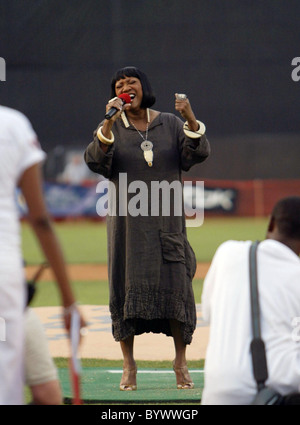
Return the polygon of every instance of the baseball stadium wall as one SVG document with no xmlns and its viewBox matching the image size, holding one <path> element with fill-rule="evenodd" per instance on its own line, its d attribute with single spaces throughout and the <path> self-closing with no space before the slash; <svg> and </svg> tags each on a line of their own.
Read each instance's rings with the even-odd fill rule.
<svg viewBox="0 0 300 425">
<path fill-rule="evenodd" d="M 197 117 L 205 123 L 212 143 L 217 135 L 229 137 L 256 133 L 269 134 L 299 134 L 300 84 L 293 77 L 292 59 L 299 56 L 300 35 L 299 28 L 300 0 L 277 1 L 229 0 L 191 0 L 161 1 L 141 0 L 121 1 L 88 0 L 84 1 L 49 0 L 1 0 L 0 5 L 0 56 L 6 61 L 6 81 L 1 82 L 1 103 L 24 112 L 30 119 L 47 154 L 56 146 L 70 146 L 76 141 L 82 148 L 90 141 L 94 129 L 103 118 L 106 103 L 110 95 L 110 78 L 117 68 L 134 64 L 148 75 L 157 98 L 155 108 L 161 111 L 174 112 L 174 92 L 187 93 Z M 251 149 L 247 160 L 254 163 Z M 289 154 L 283 139 L 282 151 Z M 239 179 L 249 178 L 240 174 Z M 241 161 L 241 170 L 246 165 Z M 223 178 L 232 178 L 224 174 Z"/>
<path fill-rule="evenodd" d="M 300 179 L 270 179 L 238 180 L 214 180 L 208 179 L 203 182 L 207 192 L 211 189 L 220 192 L 219 199 L 219 205 L 215 208 L 209 208 L 210 205 L 208 201 L 205 210 L 205 215 L 223 215 L 259 217 L 269 216 L 276 202 L 283 197 L 300 195 Z M 232 204 L 227 210 L 223 207 L 226 205 L 226 200 L 230 199 Z"/>
<path fill-rule="evenodd" d="M 263 217 L 269 215 L 276 202 L 283 197 L 299 195 L 300 191 L 300 179 L 276 179 L 269 180 L 265 179 L 241 180 L 185 179 L 183 183 L 183 196 L 185 212 L 189 217 L 198 216 L 204 211 L 205 216 L 220 216 Z M 105 198 L 99 199 L 107 193 L 105 188 L 100 191 L 95 182 L 87 181 L 80 185 L 76 185 L 45 182 L 44 191 L 48 209 L 53 219 L 58 220 L 81 219 L 104 220 L 106 216 L 105 207 Z M 26 207 L 20 194 L 17 198 L 21 217 L 26 218 Z"/>
</svg>

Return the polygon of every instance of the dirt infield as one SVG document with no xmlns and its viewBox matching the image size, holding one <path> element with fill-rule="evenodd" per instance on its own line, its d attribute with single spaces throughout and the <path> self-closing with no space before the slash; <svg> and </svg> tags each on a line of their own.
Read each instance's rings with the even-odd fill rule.
<svg viewBox="0 0 300 425">
<path fill-rule="evenodd" d="M 81 351 L 81 357 L 86 358 L 121 359 L 122 357 L 119 344 L 114 341 L 111 331 L 111 321 L 108 306 L 90 305 L 82 305 L 81 309 L 88 323 L 88 332 L 83 341 Z M 49 343 L 50 352 L 53 357 L 69 357 L 70 353 L 70 349 L 61 318 L 61 307 L 35 307 L 34 309 L 38 315 L 44 327 Z M 142 360 L 169 360 L 173 358 L 174 354 L 174 350 L 172 338 L 168 338 L 161 334 L 156 335 L 152 334 L 144 334 L 136 337 L 136 358 Z M 205 357 L 209 329 L 202 319 L 201 306 L 197 304 L 197 327 L 195 331 L 192 344 L 188 346 L 187 351 L 188 358 L 191 360 L 198 360 Z M 71 280 L 76 281 L 92 281 L 107 280 L 107 266 L 103 264 L 76 264 L 67 266 Z M 209 266 L 209 263 L 204 264 L 200 263 L 197 267 L 195 278 L 204 278 Z M 41 276 L 40 281 L 53 281 L 54 277 L 51 269 L 46 269 Z M 26 266 L 26 273 L 28 279 L 32 278 L 39 266 Z"/>
<path fill-rule="evenodd" d="M 83 339 L 81 346 L 80 354 L 82 358 L 96 358 L 120 360 L 122 357 L 120 346 L 113 338 L 111 331 L 111 320 L 108 306 L 90 305 L 82 305 L 80 308 L 88 324 L 87 331 L 87 335 Z M 34 309 L 43 324 L 49 344 L 50 352 L 53 357 L 70 357 L 70 348 L 68 339 L 66 335 L 61 317 L 61 307 L 35 307 Z M 135 337 L 135 356 L 137 360 L 172 360 L 174 355 L 174 348 L 172 338 L 159 334 L 146 333 Z M 187 347 L 187 357 L 191 360 L 197 360 L 205 358 L 206 349 L 208 340 L 209 327 L 203 321 L 202 317 L 201 306 L 197 304 L 197 326 L 194 334 L 192 343 Z"/>
<path fill-rule="evenodd" d="M 86 280 L 108 280 L 107 268 L 107 264 L 73 264 L 67 266 L 71 280 L 83 281 Z M 195 279 L 204 278 L 206 274 L 210 264 L 208 263 L 198 263 L 196 272 Z M 54 279 L 53 276 L 52 271 L 47 269 L 43 273 L 40 279 L 42 281 L 51 281 Z M 26 266 L 26 276 L 30 279 L 34 274 L 37 270 L 38 266 Z"/>
</svg>

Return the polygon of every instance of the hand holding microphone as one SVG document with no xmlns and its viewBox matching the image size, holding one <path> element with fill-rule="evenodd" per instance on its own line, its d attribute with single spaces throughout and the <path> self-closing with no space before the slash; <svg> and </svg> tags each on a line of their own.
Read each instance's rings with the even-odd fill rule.
<svg viewBox="0 0 300 425">
<path fill-rule="evenodd" d="M 181 94 L 175 93 L 175 109 L 181 114 L 184 119 L 187 119 L 190 114 L 191 116 L 192 111 L 191 106 L 186 94 Z"/>
<path fill-rule="evenodd" d="M 122 102 L 121 109 L 124 104 L 130 104 L 131 102 L 131 98 L 129 94 L 125 93 L 124 93 L 122 94 L 121 94 L 117 97 L 112 99 L 109 103 L 112 103 L 120 99 Z M 117 104 L 116 106 L 112 106 L 106 113 L 105 115 L 105 119 L 110 120 L 113 116 L 119 112 L 120 108 L 117 107 Z"/>
<path fill-rule="evenodd" d="M 181 115 L 186 121 L 188 129 L 192 131 L 193 132 L 197 132 L 199 129 L 199 122 L 197 121 L 195 116 L 188 98 L 186 94 L 181 94 L 175 93 L 175 108 Z"/>
<path fill-rule="evenodd" d="M 130 104 L 132 100 L 128 93 L 123 93 L 109 101 L 106 107 L 105 122 L 104 120 L 103 125 L 98 128 L 97 132 L 97 136 L 101 144 L 101 148 L 106 152 L 110 145 L 114 144 L 114 135 L 112 129 L 114 122 L 118 117 L 123 105 L 126 104 Z M 113 119 L 111 118 L 116 117 Z"/>
</svg>

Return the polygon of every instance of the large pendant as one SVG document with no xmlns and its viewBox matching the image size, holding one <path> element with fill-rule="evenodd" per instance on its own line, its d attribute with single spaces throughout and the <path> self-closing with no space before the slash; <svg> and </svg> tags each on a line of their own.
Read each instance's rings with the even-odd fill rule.
<svg viewBox="0 0 300 425">
<path fill-rule="evenodd" d="M 141 143 L 141 149 L 142 149 L 144 153 L 144 157 L 149 167 L 152 167 L 153 163 L 153 143 L 150 141 L 146 140 Z"/>
</svg>

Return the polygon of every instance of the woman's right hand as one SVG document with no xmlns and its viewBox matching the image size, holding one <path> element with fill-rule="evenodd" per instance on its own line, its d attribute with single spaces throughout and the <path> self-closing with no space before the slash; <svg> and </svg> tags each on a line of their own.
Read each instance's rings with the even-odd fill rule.
<svg viewBox="0 0 300 425">
<path fill-rule="evenodd" d="M 106 106 L 106 112 L 107 114 L 109 110 L 114 107 L 114 108 L 118 109 L 118 112 L 109 119 L 105 119 L 103 123 L 102 130 L 102 132 L 103 136 L 109 139 L 111 138 L 111 131 L 114 123 L 120 116 L 122 112 L 122 107 L 123 105 L 122 100 L 117 97 L 115 97 L 108 102 Z M 107 151 L 108 147 L 108 146 L 102 143 L 101 144 L 101 145 L 104 151 Z"/>
<path fill-rule="evenodd" d="M 113 123 L 120 117 L 123 109 L 123 103 L 121 99 L 117 97 L 115 97 L 108 102 L 106 106 L 106 112 L 107 114 L 109 110 L 114 107 L 115 108 L 119 111 L 108 120 L 105 120 Z"/>
</svg>

